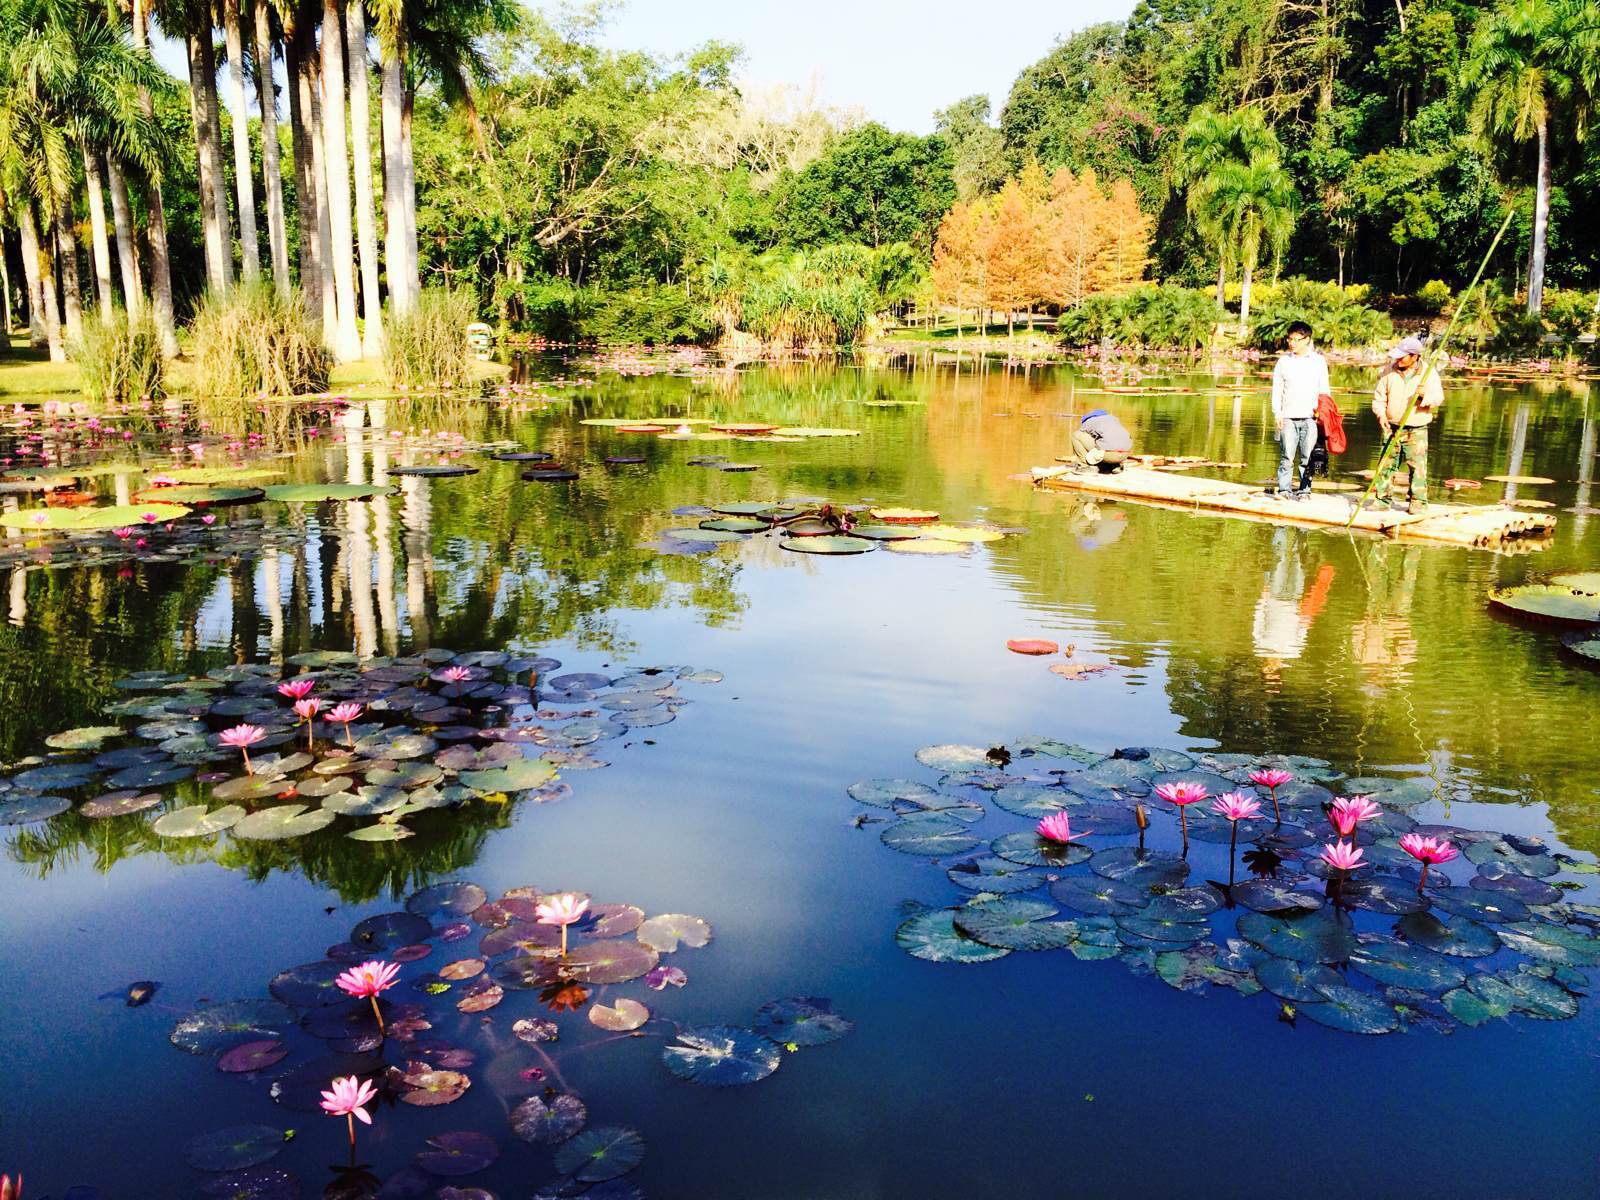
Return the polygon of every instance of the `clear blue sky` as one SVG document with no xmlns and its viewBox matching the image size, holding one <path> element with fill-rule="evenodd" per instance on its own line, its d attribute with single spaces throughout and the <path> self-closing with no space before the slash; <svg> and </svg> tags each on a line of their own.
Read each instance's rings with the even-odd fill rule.
<svg viewBox="0 0 1600 1200">
<path fill-rule="evenodd" d="M 861 107 L 869 117 L 896 129 L 929 133 L 934 111 L 975 92 L 989 94 L 996 117 L 1019 70 L 1044 55 L 1060 37 L 1101 21 L 1126 19 L 1133 0 L 1074 0 L 1070 3 L 1005 3 L 993 7 L 975 0 L 628 0 L 608 20 L 605 38 L 612 45 L 674 54 L 713 39 L 738 43 L 747 53 L 742 71 L 754 84 L 805 83 L 815 75 L 820 99 L 829 104 Z"/>
</svg>

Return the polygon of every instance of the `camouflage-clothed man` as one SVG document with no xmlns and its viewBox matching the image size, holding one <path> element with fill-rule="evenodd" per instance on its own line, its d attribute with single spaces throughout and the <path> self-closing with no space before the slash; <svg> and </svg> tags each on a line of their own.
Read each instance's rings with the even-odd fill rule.
<svg viewBox="0 0 1600 1200">
<path fill-rule="evenodd" d="M 1445 399 L 1438 369 L 1429 369 L 1423 360 L 1425 348 L 1419 339 L 1408 336 L 1390 351 L 1390 363 L 1380 374 L 1375 389 L 1372 407 L 1386 441 L 1394 434 L 1397 444 L 1376 480 L 1374 490 L 1377 506 L 1387 506 L 1398 499 L 1392 493 L 1394 475 L 1404 462 L 1410 472 L 1407 510 L 1414 514 L 1424 511 L 1427 501 L 1428 428 Z M 1400 423 L 1413 396 L 1421 387 L 1421 395 L 1402 428 Z"/>
</svg>

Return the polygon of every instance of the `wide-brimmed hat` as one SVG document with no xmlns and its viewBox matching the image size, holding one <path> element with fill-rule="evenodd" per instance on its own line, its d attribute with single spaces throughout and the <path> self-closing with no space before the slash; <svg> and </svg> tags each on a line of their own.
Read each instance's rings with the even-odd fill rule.
<svg viewBox="0 0 1600 1200">
<path fill-rule="evenodd" d="M 1422 356 L 1425 352 L 1425 347 L 1421 340 L 1414 336 L 1408 336 L 1391 348 L 1388 355 L 1392 361 L 1410 355 Z"/>
</svg>

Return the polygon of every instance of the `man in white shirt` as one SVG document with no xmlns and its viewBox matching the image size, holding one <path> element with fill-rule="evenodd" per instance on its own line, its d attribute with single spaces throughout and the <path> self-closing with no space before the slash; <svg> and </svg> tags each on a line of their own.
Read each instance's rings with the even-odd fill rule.
<svg viewBox="0 0 1600 1200">
<path fill-rule="evenodd" d="M 1299 501 L 1309 493 L 1307 467 L 1317 440 L 1316 412 L 1319 396 L 1331 393 L 1326 360 L 1314 348 L 1309 323 L 1297 321 L 1289 326 L 1287 336 L 1288 352 L 1279 358 L 1273 376 L 1271 407 L 1281 451 L 1277 475 L 1277 495 Z"/>
</svg>

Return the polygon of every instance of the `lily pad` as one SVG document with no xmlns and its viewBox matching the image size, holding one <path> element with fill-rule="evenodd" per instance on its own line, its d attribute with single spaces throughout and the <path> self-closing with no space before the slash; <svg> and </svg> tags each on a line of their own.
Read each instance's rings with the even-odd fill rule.
<svg viewBox="0 0 1600 1200">
<path fill-rule="evenodd" d="M 1094 875 L 1077 875 L 1067 877 L 1050 884 L 1050 895 L 1060 903 L 1076 911 L 1088 914 L 1114 916 L 1131 914 L 1143 909 L 1151 897 L 1147 890 L 1130 883 Z"/>
<path fill-rule="evenodd" d="M 1349 958 L 1350 963 L 1355 969 L 1385 985 L 1411 988 L 1424 992 L 1442 992 L 1464 984 L 1467 972 L 1449 958 L 1417 945 L 1385 938 L 1365 937 Z"/>
<path fill-rule="evenodd" d="M 457 477 L 474 475 L 478 473 L 478 468 L 459 464 L 433 465 L 393 466 L 387 468 L 387 473 L 392 476 L 432 478 Z"/>
<path fill-rule="evenodd" d="M 879 836 L 883 844 L 902 853 L 931 857 L 943 857 L 967 852 L 980 844 L 980 839 L 973 835 L 961 821 L 936 813 L 914 815 L 887 827 Z"/>
<path fill-rule="evenodd" d="M 1234 886 L 1229 893 L 1236 904 L 1260 913 L 1273 913 L 1297 911 L 1314 911 L 1322 906 L 1322 898 L 1318 895 L 1295 886 L 1292 881 L 1269 878 L 1247 880 Z"/>
<path fill-rule="evenodd" d="M 1334 1029 L 1357 1034 L 1376 1035 L 1391 1033 L 1399 1029 L 1399 1018 L 1392 1004 L 1376 995 L 1341 984 L 1319 986 L 1320 1002 L 1303 1002 L 1296 1007 L 1298 1014 Z"/>
<path fill-rule="evenodd" d="M 476 1131 L 455 1131 L 434 1135 L 426 1140 L 430 1148 L 415 1155 L 415 1164 L 431 1174 L 446 1177 L 464 1176 L 486 1169 L 498 1159 L 500 1151 L 494 1140 L 487 1135 Z"/>
<path fill-rule="evenodd" d="M 113 529 L 126 526 L 139 527 L 164 524 L 187 516 L 192 510 L 182 504 L 152 503 L 136 505 L 89 506 L 70 508 L 43 508 L 0 514 L 0 527 L 33 530 L 76 532 Z"/>
<path fill-rule="evenodd" d="M 83 750 L 96 749 L 107 739 L 122 736 L 124 732 L 120 726 L 90 726 L 61 731 L 47 737 L 44 744 L 56 750 Z"/>
<path fill-rule="evenodd" d="M 681 944 L 693 948 L 703 948 L 711 939 L 711 926 L 701 918 L 682 914 L 662 914 L 642 921 L 635 934 L 637 941 L 650 949 L 663 953 L 669 953 L 677 950 Z"/>
<path fill-rule="evenodd" d="M 997 856 L 984 856 L 973 860 L 956 864 L 947 869 L 946 876 L 955 884 L 970 891 L 1006 894 L 1031 890 L 1043 886 L 1045 877 Z"/>
<path fill-rule="evenodd" d="M 471 1085 L 470 1077 L 461 1071 L 441 1070 L 408 1071 L 402 1078 L 408 1090 L 401 1092 L 399 1098 L 402 1102 L 419 1107 L 436 1107 L 451 1103 L 461 1098 Z"/>
<path fill-rule="evenodd" d="M 708 1086 L 736 1086 L 756 1082 L 772 1074 L 781 1063 L 782 1051 L 774 1042 L 750 1030 L 726 1026 L 709 1026 L 679 1030 L 676 1043 L 663 1051 L 663 1061 L 674 1074 L 687 1081 Z"/>
<path fill-rule="evenodd" d="M 1600 938 L 1574 928 L 1537 922 L 1527 922 L 1499 927 L 1496 931 L 1501 941 L 1511 948 L 1535 960 L 1570 966 L 1600 966 Z"/>
<path fill-rule="evenodd" d="M 627 982 L 642 977 L 658 964 L 659 956 L 655 950 L 633 942 L 610 940 L 580 946 L 570 951 L 563 963 L 574 979 L 587 984 L 614 984 Z"/>
<path fill-rule="evenodd" d="M 93 819 L 100 819 L 128 815 L 153 808 L 162 803 L 163 796 L 157 792 L 142 793 L 134 788 L 105 794 L 84 803 L 78 811 L 84 816 Z"/>
<path fill-rule="evenodd" d="M 591 1005 L 588 1011 L 588 1020 L 599 1028 L 613 1032 L 628 1032 L 639 1028 L 649 1021 L 650 1013 L 646 1006 L 632 999 L 620 998 L 613 1007 L 597 1003 Z"/>
<path fill-rule="evenodd" d="M 645 1142 L 635 1130 L 619 1127 L 600 1127 L 583 1131 L 561 1145 L 554 1156 L 555 1169 L 581 1183 L 602 1183 L 619 1178 L 636 1168 L 644 1160 Z M 590 1190 L 587 1195 L 598 1196 L 598 1190 Z"/>
<path fill-rule="evenodd" d="M 327 483 L 323 484 L 288 484 L 268 486 L 265 490 L 265 498 L 273 501 L 297 503 L 315 503 L 331 501 L 349 501 L 368 500 L 375 497 L 394 494 L 395 488 L 358 484 Z"/>
<path fill-rule="evenodd" d="M 230 837 L 246 840 L 281 840 L 303 836 L 319 831 L 333 822 L 335 814 L 324 809 L 308 809 L 305 805 L 289 805 L 275 806 L 252 813 L 240 819 L 230 828 Z"/>
<path fill-rule="evenodd" d="M 554 766 L 540 759 L 523 758 L 499 768 L 482 771 L 464 771 L 458 776 L 462 784 L 479 792 L 488 793 L 525 791 L 540 787 L 555 779 L 557 772 Z"/>
<path fill-rule="evenodd" d="M 938 795 L 937 790 L 926 783 L 901 779 L 871 779 L 857 782 L 847 789 L 848 794 L 858 802 L 876 807 L 889 808 L 898 800 L 917 802 Z"/>
<path fill-rule="evenodd" d="M 953 923 L 959 931 L 986 945 L 1010 950 L 1039 951 L 1065 948 L 1077 937 L 1078 929 L 1073 922 L 1049 920 L 1057 915 L 1055 907 L 1047 902 L 1016 897 L 1002 897 L 995 899 L 977 899 L 954 911 Z"/>
<path fill-rule="evenodd" d="M 539 1094 L 524 1100 L 510 1111 L 509 1120 L 513 1133 L 522 1140 L 539 1145 L 556 1145 L 569 1139 L 579 1132 L 587 1122 L 587 1107 L 578 1096 L 562 1093 L 547 1099 Z"/>
<path fill-rule="evenodd" d="M 1535 621 L 1564 626 L 1585 626 L 1600 622 L 1600 594 L 1551 584 L 1527 584 L 1514 587 L 1496 589 L 1490 592 L 1490 604 L 1495 608 Z"/>
<path fill-rule="evenodd" d="M 945 744 L 920 748 L 914 756 L 920 764 L 935 770 L 947 772 L 991 768 L 996 765 L 985 748 L 951 744 Z"/>
<path fill-rule="evenodd" d="M 1009 949 L 988 946 L 965 934 L 954 925 L 955 909 L 937 909 L 918 914 L 903 922 L 896 931 L 896 943 L 908 953 L 931 962 L 974 963 L 990 961 L 1010 953 Z"/>
<path fill-rule="evenodd" d="M 849 536 L 829 535 L 802 537 L 786 537 L 780 540 L 779 545 L 784 550 L 816 555 L 850 555 L 868 552 L 877 549 L 877 543 L 871 539 Z"/>
<path fill-rule="evenodd" d="M 198 1136 L 186 1143 L 183 1155 L 185 1162 L 194 1169 L 213 1172 L 229 1171 L 258 1165 L 267 1162 L 281 1151 L 286 1144 L 285 1131 L 269 1126 L 255 1124 L 231 1126 Z"/>
<path fill-rule="evenodd" d="M 1452 957 L 1469 958 L 1486 957 L 1500 949 L 1500 943 L 1493 930 L 1464 917 L 1455 917 L 1446 922 L 1434 914 L 1425 912 L 1406 916 L 1396 926 L 1397 932 L 1408 941 L 1438 953 Z"/>
<path fill-rule="evenodd" d="M 1308 963 L 1329 963 L 1346 961 L 1357 946 L 1356 938 L 1348 924 L 1323 909 L 1315 913 L 1284 915 L 1251 912 L 1240 915 L 1237 925 L 1240 936 L 1270 953 Z"/>
<path fill-rule="evenodd" d="M 853 1022 L 834 1011 L 829 1000 L 817 997 L 792 997 L 768 1002 L 759 1008 L 752 1023 L 752 1030 L 780 1045 L 806 1047 L 828 1044 L 846 1036 L 854 1027 Z"/>
<path fill-rule="evenodd" d="M 295 1016 L 291 1009 L 276 1000 L 240 999 L 202 1007 L 179 1019 L 170 1033 L 170 1041 L 180 1049 L 195 1055 L 217 1055 L 242 1043 L 280 1037 L 283 1031 L 295 1025 Z"/>
<path fill-rule="evenodd" d="M 180 484 L 151 489 L 137 494 L 134 499 L 140 503 L 151 501 L 200 507 L 250 503 L 262 500 L 265 491 L 257 487 L 223 486 L 196 484 Z"/>
<path fill-rule="evenodd" d="M 218 1069 L 226 1073 L 247 1073 L 263 1070 L 281 1061 L 288 1055 L 288 1047 L 276 1038 L 242 1043 L 222 1053 L 218 1060 Z"/>
<path fill-rule="evenodd" d="M 0 801 L 0 827 L 30 824 L 44 821 L 67 811 L 72 807 L 71 801 L 63 797 L 32 795 Z"/>
<path fill-rule="evenodd" d="M 990 846 L 995 855 L 1010 862 L 1025 866 L 1063 868 L 1087 861 L 1094 854 L 1090 848 L 1079 843 L 1063 843 L 1046 839 L 1031 830 L 997 837 Z"/>
<path fill-rule="evenodd" d="M 1178 855 L 1166 851 L 1146 850 L 1125 846 L 1097 853 L 1091 863 L 1091 869 L 1100 876 L 1147 888 L 1160 886 L 1169 887 L 1180 887 L 1189 874 L 1189 863 Z"/>
<path fill-rule="evenodd" d="M 1531 915 L 1526 905 L 1508 893 L 1486 891 L 1471 887 L 1455 886 L 1441 889 L 1429 894 L 1428 898 L 1437 909 L 1450 914 L 1486 924 L 1498 925 L 1524 921 Z"/>
<path fill-rule="evenodd" d="M 439 916 L 458 917 L 468 916 L 485 903 L 487 897 L 483 889 L 477 885 L 466 882 L 453 881 L 436 884 L 413 893 L 407 900 L 405 906 L 408 912 L 424 918 Z"/>
<path fill-rule="evenodd" d="M 236 805 L 228 805 L 212 811 L 204 805 L 195 805 L 168 812 L 153 822 L 151 827 L 153 832 L 162 837 L 179 838 L 204 837 L 226 830 L 246 816 L 246 810 Z"/>
<path fill-rule="evenodd" d="M 1323 1002 L 1322 987 L 1338 985 L 1343 982 L 1338 972 L 1323 964 L 1301 962 L 1276 956 L 1269 956 L 1254 967 L 1256 978 L 1265 990 L 1278 997 L 1295 1002 Z"/>
<path fill-rule="evenodd" d="M 381 951 L 423 942 L 433 934 L 432 926 L 426 919 L 411 912 L 392 912 L 368 917 L 357 923 L 350 936 L 351 943 L 365 951 Z"/>
</svg>

